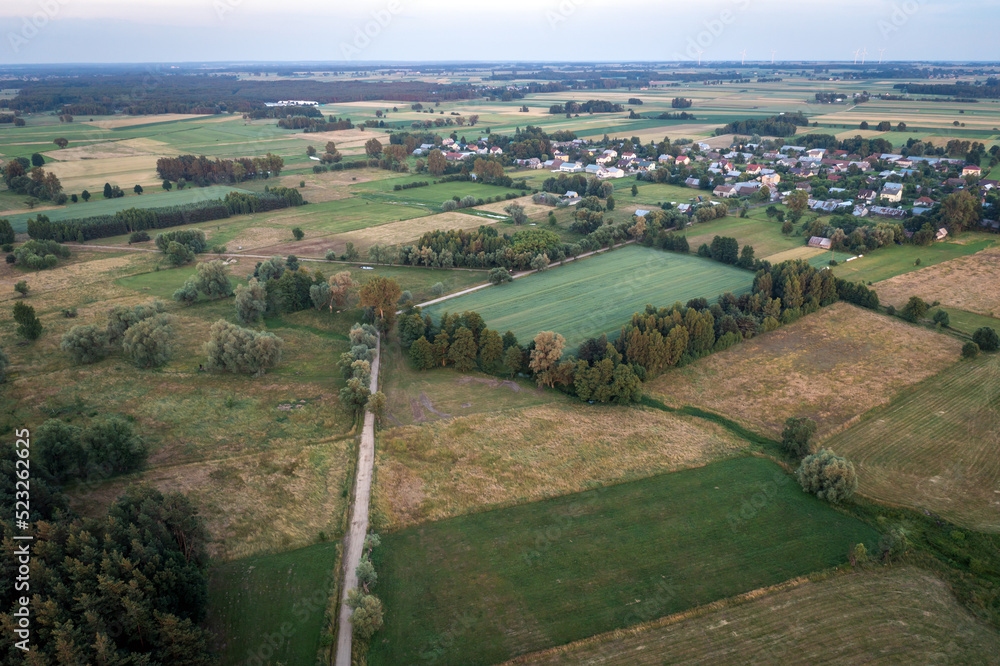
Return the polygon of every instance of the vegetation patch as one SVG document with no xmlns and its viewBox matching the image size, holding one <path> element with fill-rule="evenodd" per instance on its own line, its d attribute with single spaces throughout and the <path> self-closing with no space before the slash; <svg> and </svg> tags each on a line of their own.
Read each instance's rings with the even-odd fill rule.
<svg viewBox="0 0 1000 666">
<path fill-rule="evenodd" d="M 938 301 L 952 307 L 992 317 L 1000 316 L 1000 258 L 1000 248 L 990 248 L 971 255 L 957 258 L 879 282 L 875 287 L 883 304 L 891 304 L 898 308 L 902 307 L 910 297 L 916 295 L 928 302 Z"/>
</svg>

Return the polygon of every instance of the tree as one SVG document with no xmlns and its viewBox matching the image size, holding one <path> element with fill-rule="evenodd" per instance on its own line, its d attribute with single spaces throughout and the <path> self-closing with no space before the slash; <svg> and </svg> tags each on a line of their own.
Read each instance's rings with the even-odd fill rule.
<svg viewBox="0 0 1000 666">
<path fill-rule="evenodd" d="M 86 474 L 87 460 L 87 453 L 83 445 L 81 428 L 58 419 L 47 419 L 34 434 L 33 449 L 40 467 L 57 482 L 61 484 L 72 479 L 81 478 Z"/>
<path fill-rule="evenodd" d="M 367 155 L 371 158 L 376 158 L 383 152 L 383 147 L 380 141 L 376 138 L 372 138 L 365 142 L 365 150 Z"/>
<path fill-rule="evenodd" d="M 912 296 L 900 312 L 900 316 L 910 322 L 915 323 L 921 319 L 926 313 L 929 307 L 928 304 L 916 296 Z"/>
<path fill-rule="evenodd" d="M 521 204 L 515 203 L 511 203 L 504 208 L 504 210 L 511 218 L 515 225 L 521 225 L 527 222 L 528 218 L 524 208 Z"/>
<path fill-rule="evenodd" d="M 791 417 L 786 420 L 784 429 L 782 433 L 782 446 L 789 453 L 797 457 L 801 457 L 809 452 L 809 440 L 815 433 L 817 429 L 816 423 L 811 419 L 804 417 Z"/>
<path fill-rule="evenodd" d="M 205 346 L 209 368 L 228 372 L 248 374 L 260 376 L 280 362 L 283 340 L 270 333 L 261 333 L 234 325 L 224 320 L 219 320 L 211 327 L 209 340 Z"/>
<path fill-rule="evenodd" d="M 963 189 L 948 196 L 942 201 L 941 218 L 951 235 L 957 235 L 962 231 L 973 227 L 979 223 L 981 212 L 981 207 L 978 201 L 967 190 Z"/>
<path fill-rule="evenodd" d="M 235 299 L 237 320 L 242 324 L 252 324 L 258 322 L 263 316 L 267 308 L 267 294 L 265 285 L 260 283 L 257 278 L 250 277 L 246 286 L 241 284 L 237 286 Z"/>
<path fill-rule="evenodd" d="M 144 189 L 140 184 L 136 184 L 133 189 L 136 195 L 140 195 L 143 193 Z"/>
<path fill-rule="evenodd" d="M 292 229 L 292 233 L 295 240 L 298 241 L 302 240 L 304 237 L 304 233 L 301 228 L 297 227 Z"/>
<path fill-rule="evenodd" d="M 61 149 L 66 147 L 70 143 L 67 139 L 60 137 L 53 140 L 53 142 L 57 147 Z"/>
<path fill-rule="evenodd" d="M 531 351 L 529 363 L 530 370 L 535 374 L 538 385 L 552 387 L 554 383 L 554 371 L 561 357 L 566 342 L 562 335 L 549 331 L 544 331 L 537 334 L 534 340 L 535 346 Z"/>
<path fill-rule="evenodd" d="M 472 331 L 463 326 L 457 329 L 454 339 L 449 347 L 448 356 L 449 361 L 454 364 L 455 368 L 461 372 L 467 372 L 476 367 L 477 347 Z"/>
<path fill-rule="evenodd" d="M 983 327 L 976 330 L 972 336 L 972 340 L 982 351 L 987 352 L 997 351 L 1000 347 L 1000 339 L 995 329 L 988 327 Z"/>
<path fill-rule="evenodd" d="M 170 263 L 176 266 L 187 264 L 194 260 L 194 253 L 188 245 L 179 243 L 175 241 L 170 241 L 167 247 L 166 252 L 167 258 Z"/>
<path fill-rule="evenodd" d="M 814 494 L 821 499 L 829 502 L 836 503 L 849 499 L 857 489 L 857 477 L 853 463 L 828 450 L 824 449 L 815 454 L 805 457 L 796 472 L 796 476 L 804 491 Z"/>
<path fill-rule="evenodd" d="M 172 188 L 173 186 L 170 180 L 164 180 L 162 183 L 162 188 L 163 190 L 169 192 Z"/>
<path fill-rule="evenodd" d="M 383 626 L 383 609 L 381 601 L 376 596 L 364 594 L 353 588 L 348 594 L 348 605 L 353 609 L 350 618 L 354 633 L 359 637 L 365 640 L 369 639 Z"/>
<path fill-rule="evenodd" d="M 16 234 L 8 220 L 0 217 L 0 245 L 5 245 L 14 243 Z"/>
<path fill-rule="evenodd" d="M 520 373 L 523 368 L 523 353 L 520 347 L 516 344 L 507 348 L 503 356 L 503 365 L 507 372 L 512 379 L 516 374 Z"/>
<path fill-rule="evenodd" d="M 374 415 L 376 423 L 382 423 L 384 417 L 387 400 L 385 394 L 380 391 L 376 391 L 370 395 L 366 404 L 366 410 Z"/>
<path fill-rule="evenodd" d="M 374 309 L 380 330 L 387 332 L 391 329 L 395 319 L 395 306 L 401 294 L 401 288 L 395 280 L 381 276 L 375 276 L 360 288 L 360 304 L 364 307 L 370 307 Z"/>
<path fill-rule="evenodd" d="M 139 368 L 161 367 L 169 361 L 171 356 L 171 337 L 172 331 L 169 325 L 167 315 L 159 315 L 139 322 L 128 328 L 123 339 L 123 350 Z"/>
<path fill-rule="evenodd" d="M 221 260 L 215 260 L 198 264 L 195 278 L 195 286 L 198 291 L 207 294 L 209 298 L 214 300 L 228 297 L 233 295 L 233 288 L 224 264 Z"/>
<path fill-rule="evenodd" d="M 427 168 L 430 173 L 435 176 L 439 176 L 443 174 L 447 165 L 447 161 L 443 154 L 440 150 L 436 149 L 429 152 L 427 159 Z"/>
<path fill-rule="evenodd" d="M 435 364 L 435 355 L 433 345 L 429 342 L 425 336 L 420 336 L 410 347 L 409 357 L 414 366 L 419 370 L 427 370 L 433 368 Z"/>
<path fill-rule="evenodd" d="M 484 329 L 480 335 L 479 367 L 485 372 L 490 373 L 499 372 L 504 351 L 502 339 L 498 332 L 490 329 Z"/>
<path fill-rule="evenodd" d="M 356 575 L 359 583 L 367 593 L 377 581 L 377 574 L 372 563 L 367 557 L 363 557 L 356 569 Z"/>
<path fill-rule="evenodd" d="M 78 364 L 90 364 L 105 358 L 108 352 L 108 336 L 105 328 L 92 325 L 76 325 L 61 337 L 60 348 L 71 356 L 74 362 Z"/>
<path fill-rule="evenodd" d="M 45 163 L 44 157 L 39 153 L 33 153 L 31 157 L 31 165 L 34 167 L 42 167 Z"/>
<path fill-rule="evenodd" d="M 943 328 L 949 327 L 950 323 L 950 316 L 947 311 L 942 309 L 938 309 L 933 315 L 932 319 L 935 324 L 939 324 Z"/>
<path fill-rule="evenodd" d="M 507 269 L 503 267 L 495 267 L 488 272 L 488 281 L 494 285 L 498 285 L 512 281 L 513 277 Z"/>
<path fill-rule="evenodd" d="M 808 194 L 803 190 L 795 190 L 790 194 L 786 200 L 786 204 L 789 210 L 793 215 L 793 219 L 796 219 L 802 215 L 808 206 Z"/>
<path fill-rule="evenodd" d="M 315 284 L 311 285 L 309 292 L 310 300 L 316 310 L 321 310 L 330 305 L 331 297 L 331 292 L 329 284 L 325 282 Z"/>
<path fill-rule="evenodd" d="M 103 194 L 104 198 L 108 199 L 113 198 L 113 189 L 110 183 L 106 182 L 103 188 Z"/>
<path fill-rule="evenodd" d="M 32 341 L 38 339 L 41 335 L 43 330 L 43 326 L 35 314 L 34 308 L 21 301 L 14 303 L 13 312 L 13 318 L 17 324 L 16 333 L 26 339 Z"/>
<path fill-rule="evenodd" d="M 342 308 L 346 307 L 350 303 L 351 290 L 359 285 L 354 281 L 349 271 L 343 271 L 336 274 L 329 279 L 330 295 L 330 306 L 332 311 L 333 307 Z"/>
<path fill-rule="evenodd" d="M 980 352 L 979 346 L 974 342 L 969 341 L 964 344 L 961 351 L 963 358 L 974 358 L 978 356 Z"/>
<path fill-rule="evenodd" d="M 344 257 L 345 261 L 352 262 L 357 262 L 360 258 L 360 254 L 355 247 L 353 242 L 348 241 L 345 245 L 345 250 Z"/>
<path fill-rule="evenodd" d="M 14 291 L 18 292 L 22 297 L 26 297 L 29 290 L 28 284 L 24 279 L 15 283 L 14 287 Z"/>
<path fill-rule="evenodd" d="M 631 196 L 635 197 L 638 193 L 638 189 L 637 184 L 633 184 L 631 187 Z"/>
<path fill-rule="evenodd" d="M 80 195 L 80 198 L 85 202 L 90 201 L 88 200 L 92 197 L 88 190 L 83 190 Z"/>
<path fill-rule="evenodd" d="M 148 454 L 148 446 L 135 432 L 131 423 L 123 417 L 115 415 L 101 418 L 90 424 L 83 432 L 81 440 L 87 455 L 87 463 L 91 477 L 96 472 L 104 476 L 127 473 L 144 467 Z"/>
</svg>

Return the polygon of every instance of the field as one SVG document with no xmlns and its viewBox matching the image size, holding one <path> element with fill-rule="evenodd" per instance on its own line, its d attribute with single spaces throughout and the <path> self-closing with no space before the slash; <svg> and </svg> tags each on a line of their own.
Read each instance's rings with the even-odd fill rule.
<svg viewBox="0 0 1000 666">
<path fill-rule="evenodd" d="M 373 558 L 381 574 L 377 592 L 386 603 L 386 625 L 370 651 L 369 664 L 399 664 L 432 659 L 443 664 L 489 664 L 521 654 L 649 620 L 842 563 L 851 543 L 875 543 L 875 531 L 804 493 L 778 465 L 759 458 L 744 458 L 539 502 L 417 526 L 385 535 Z M 763 491 L 763 507 L 741 520 L 740 505 Z"/>
<path fill-rule="evenodd" d="M 871 408 L 889 401 L 898 391 L 957 362 L 961 345 L 958 339 L 843 303 L 838 303 L 764 335 L 681 368 L 670 371 L 645 385 L 646 392 L 671 404 L 688 404 L 707 408 L 740 421 L 776 437 L 789 417 L 810 417 L 818 423 L 820 439 L 842 429 Z"/>
<path fill-rule="evenodd" d="M 596 484 L 632 480 L 701 464 L 745 450 L 746 444 L 713 423 L 651 409 L 600 406 L 586 407 L 565 399 L 523 408 L 503 407 L 513 389 L 508 383 L 493 387 L 492 395 L 481 395 L 490 411 L 382 431 L 378 459 L 377 508 L 386 527 L 396 529 L 414 523 L 441 519 L 490 506 L 509 505 L 584 490 Z M 444 373 L 455 389 L 465 389 L 470 402 L 488 380 L 448 373 Z M 433 392 L 435 407 L 442 407 Z"/>
<path fill-rule="evenodd" d="M 645 305 L 668 306 L 697 297 L 712 299 L 726 292 L 741 293 L 749 290 L 753 276 L 748 272 L 702 258 L 635 246 L 628 246 L 610 252 L 576 261 L 516 280 L 510 284 L 485 289 L 428 307 L 425 312 L 436 318 L 445 312 L 478 311 L 489 327 L 499 331 L 512 330 L 524 345 L 540 331 L 553 330 L 565 336 L 567 350 L 573 350 L 586 339 L 606 333 L 613 337 L 635 312 L 642 310 Z"/>
<path fill-rule="evenodd" d="M 649 627 L 605 635 L 570 646 L 516 659 L 516 664 L 652 665 L 666 663 L 707 664 L 732 663 L 830 664 L 893 663 L 990 663 L 1000 651 L 1000 637 L 994 629 L 985 626 L 959 605 L 945 582 L 919 569 L 902 567 L 789 583 L 774 592 L 751 596 L 736 605 L 653 621 Z"/>
<path fill-rule="evenodd" d="M 928 302 L 939 301 L 948 306 L 991 317 L 1000 317 L 1000 248 L 991 248 L 976 253 L 947 261 L 880 282 L 874 286 L 883 304 L 892 304 L 899 309 L 912 296 L 918 296 Z"/>
<path fill-rule="evenodd" d="M 861 492 L 875 498 L 930 510 L 960 524 L 977 530 L 1000 532 L 1000 462 L 996 454 L 1000 441 L 1000 358 L 994 354 L 963 362 L 909 389 L 887 407 L 873 411 L 855 426 L 823 443 L 854 461 L 858 468 Z"/>
<path fill-rule="evenodd" d="M 324 629 L 327 601 L 336 584 L 335 575 L 339 558 L 339 543 L 324 543 L 274 555 L 255 556 L 222 564 L 211 571 L 209 587 L 210 610 L 209 625 L 222 638 L 216 646 L 223 664 L 266 663 L 309 664 L 315 661 Z"/>
<path fill-rule="evenodd" d="M 914 245 L 901 245 L 882 248 L 853 261 L 841 264 L 833 268 L 834 273 L 838 278 L 867 283 L 874 283 L 960 257 L 973 254 L 993 246 L 996 242 L 995 236 L 975 233 L 966 233 L 961 239 L 936 243 L 926 247 Z M 919 258 L 920 264 L 915 264 Z"/>
</svg>

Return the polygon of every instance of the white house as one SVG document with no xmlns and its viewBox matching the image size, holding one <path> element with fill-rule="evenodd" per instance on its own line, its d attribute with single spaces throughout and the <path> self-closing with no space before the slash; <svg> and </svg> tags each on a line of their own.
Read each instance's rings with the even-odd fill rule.
<svg viewBox="0 0 1000 666">
<path fill-rule="evenodd" d="M 584 171 L 584 167 L 580 163 L 574 162 L 564 162 L 559 168 L 560 171 L 570 173 L 576 173 Z"/>
</svg>

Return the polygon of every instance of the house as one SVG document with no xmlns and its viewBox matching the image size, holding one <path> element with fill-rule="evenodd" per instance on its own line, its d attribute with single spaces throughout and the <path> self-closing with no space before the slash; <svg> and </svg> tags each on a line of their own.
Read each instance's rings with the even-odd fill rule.
<svg viewBox="0 0 1000 666">
<path fill-rule="evenodd" d="M 753 182 L 744 182 L 742 183 L 737 183 L 732 186 L 735 191 L 735 195 L 740 197 L 749 196 L 759 191 L 762 187 L 761 183 Z"/>
<path fill-rule="evenodd" d="M 466 155 L 465 153 L 455 152 L 450 151 L 445 153 L 445 157 L 447 161 L 458 161 L 464 158 Z"/>
<path fill-rule="evenodd" d="M 962 174 L 963 178 L 971 175 L 980 176 L 982 172 L 981 167 L 974 165 L 966 165 L 962 170 Z"/>
<path fill-rule="evenodd" d="M 444 146 L 451 146 L 455 144 L 455 140 L 450 138 L 445 138 L 442 142 L 443 147 Z"/>
<path fill-rule="evenodd" d="M 807 151 L 807 155 L 811 158 L 822 159 L 826 153 L 825 149 L 815 148 Z"/>
<path fill-rule="evenodd" d="M 625 171 L 616 167 L 607 167 L 601 174 L 597 174 L 599 178 L 621 178 L 625 176 Z"/>
<path fill-rule="evenodd" d="M 856 205 L 853 210 L 853 216 L 858 217 L 864 217 L 869 214 L 869 210 L 866 206 L 862 205 Z"/>
<path fill-rule="evenodd" d="M 676 164 L 683 165 L 689 165 L 691 161 L 689 157 L 685 155 L 676 157 Z"/>
<path fill-rule="evenodd" d="M 905 210 L 889 207 L 874 206 L 870 208 L 870 214 L 874 216 L 883 217 L 894 219 L 903 219 L 906 215 Z"/>
<path fill-rule="evenodd" d="M 576 173 L 584 171 L 584 167 L 580 163 L 574 162 L 566 162 L 561 164 L 559 168 L 560 172 L 572 173 Z"/>
<path fill-rule="evenodd" d="M 568 159 L 568 154 L 557 150 L 553 151 L 553 159 L 562 161 L 567 163 Z"/>
<path fill-rule="evenodd" d="M 896 183 L 886 183 L 883 187 L 880 194 L 880 198 L 887 201 L 897 203 L 901 201 L 903 192 L 903 188 L 902 184 Z"/>
<path fill-rule="evenodd" d="M 769 173 L 761 176 L 760 181 L 762 184 L 767 186 L 773 189 L 780 183 L 781 179 L 781 175 L 777 173 Z"/>
<path fill-rule="evenodd" d="M 655 171 L 656 167 L 656 162 L 648 161 L 635 161 L 632 165 L 636 170 L 642 172 L 651 171 Z"/>
<path fill-rule="evenodd" d="M 690 204 L 680 204 L 676 206 L 676 208 L 680 214 L 690 215 L 693 213 L 693 206 Z"/>
<path fill-rule="evenodd" d="M 869 203 L 874 201 L 876 197 L 875 191 L 870 189 L 863 189 L 858 192 L 857 200 L 867 202 Z"/>
<path fill-rule="evenodd" d="M 596 163 L 603 165 L 616 161 L 617 153 L 614 151 L 606 152 L 595 158 Z"/>
<path fill-rule="evenodd" d="M 732 185 L 721 185 L 716 187 L 713 191 L 713 195 L 719 197 L 724 198 L 728 198 L 732 197 L 736 195 L 736 188 Z"/>
<path fill-rule="evenodd" d="M 915 200 L 915 205 L 925 207 L 931 207 L 937 203 L 934 200 L 927 196 L 923 196 Z"/>
<path fill-rule="evenodd" d="M 814 236 L 809 239 L 808 246 L 810 247 L 819 248 L 825 250 L 830 250 L 832 246 L 832 241 L 828 238 Z"/>
<path fill-rule="evenodd" d="M 948 234 L 947 228 L 942 227 L 937 230 L 935 237 L 935 240 L 940 241 L 944 240 Z"/>
<path fill-rule="evenodd" d="M 548 160 L 543 163 L 543 168 L 546 168 L 557 172 L 563 163 L 561 160 Z"/>
<path fill-rule="evenodd" d="M 503 150 L 499 147 L 495 146 L 489 149 L 489 154 L 498 156 L 502 154 Z"/>
<path fill-rule="evenodd" d="M 804 191 L 808 193 L 812 193 L 812 189 L 810 184 L 805 182 L 800 182 L 795 184 L 795 189 Z"/>
<path fill-rule="evenodd" d="M 685 184 L 687 187 L 696 188 L 700 187 L 700 182 L 698 178 L 689 177 L 685 180 Z"/>
<path fill-rule="evenodd" d="M 668 163 L 674 161 L 674 157 L 669 154 L 661 154 L 658 158 L 658 162 L 663 163 Z"/>
<path fill-rule="evenodd" d="M 945 185 L 955 188 L 962 188 L 968 183 L 962 178 L 950 178 L 945 181 Z"/>
<path fill-rule="evenodd" d="M 622 160 L 632 161 L 637 159 L 637 155 L 633 152 L 623 152 L 620 156 Z"/>
<path fill-rule="evenodd" d="M 745 173 L 752 175 L 759 175 L 764 167 L 758 164 L 748 164 L 745 169 Z"/>
<path fill-rule="evenodd" d="M 650 212 L 649 210 L 641 209 L 637 209 L 634 214 L 637 217 L 644 217 Z"/>
<path fill-rule="evenodd" d="M 598 164 L 592 164 L 586 166 L 584 170 L 587 174 L 596 176 L 600 178 L 606 170 L 602 165 Z"/>
</svg>

